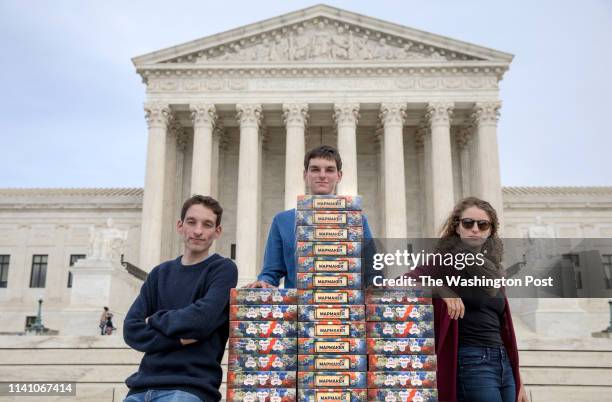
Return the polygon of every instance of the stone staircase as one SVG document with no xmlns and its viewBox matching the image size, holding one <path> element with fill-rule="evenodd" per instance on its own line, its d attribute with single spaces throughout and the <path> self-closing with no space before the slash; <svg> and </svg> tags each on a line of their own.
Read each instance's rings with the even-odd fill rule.
<svg viewBox="0 0 612 402">
<path fill-rule="evenodd" d="M 535 338 L 519 339 L 521 373 L 532 402 L 563 402 L 567 401 L 596 402 L 612 402 L 612 339 L 600 339 L 596 338 L 567 340 L 568 339 L 543 339 Z"/>
<path fill-rule="evenodd" d="M 77 397 L 45 397 L 44 401 L 122 401 L 128 390 L 122 381 L 137 369 L 141 354 L 128 348 L 124 343 L 120 335 L 87 337 L 51 336 L 0 336 L 0 377 L 2 382 L 21 381 L 69 381 L 77 383 Z M 519 340 L 521 370 L 532 402 L 598 401 L 612 401 L 612 339 L 564 340 L 543 339 L 533 337 Z M 0 401 L 40 401 L 41 397 L 0 397 Z M 225 395 L 225 384 L 221 391 Z M 227 367 L 224 359 L 224 372 Z"/>
<path fill-rule="evenodd" d="M 115 402 L 124 400 L 128 390 L 124 383 L 125 379 L 137 370 L 142 354 L 127 347 L 120 334 L 109 336 L 57 336 L 53 337 L 39 336 L 0 336 L 0 382 L 40 382 L 53 381 L 76 382 L 77 396 L 55 397 L 44 397 L 44 401 L 78 401 Z M 0 397 L 0 401 L 13 401 L 17 402 L 40 401 L 41 397 Z M 224 384 L 221 392 L 225 396 L 225 374 L 227 367 L 227 354 L 223 360 Z"/>
</svg>

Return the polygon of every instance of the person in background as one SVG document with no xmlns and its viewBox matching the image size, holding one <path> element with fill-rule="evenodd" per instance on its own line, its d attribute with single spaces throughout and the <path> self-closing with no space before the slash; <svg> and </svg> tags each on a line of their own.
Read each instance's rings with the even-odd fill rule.
<svg viewBox="0 0 612 402">
<path fill-rule="evenodd" d="M 112 332 L 112 330 L 117 330 L 114 326 L 112 321 L 113 315 L 109 310 L 107 306 L 103 307 L 103 312 L 100 318 L 99 327 L 101 331 L 101 335 L 109 334 L 109 336 Z"/>
</svg>

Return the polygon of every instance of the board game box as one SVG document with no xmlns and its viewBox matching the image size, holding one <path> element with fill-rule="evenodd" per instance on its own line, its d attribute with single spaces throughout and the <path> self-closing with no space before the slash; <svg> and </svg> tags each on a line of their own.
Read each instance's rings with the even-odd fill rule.
<svg viewBox="0 0 612 402">
<path fill-rule="evenodd" d="M 298 371 L 367 371 L 367 355 L 348 355 L 298 355 Z"/>
<path fill-rule="evenodd" d="M 324 339 L 302 338 L 298 338 L 298 354 L 353 354 L 362 355 L 367 354 L 366 341 L 364 338 L 336 338 Z"/>
<path fill-rule="evenodd" d="M 230 329 L 229 334 L 230 338 L 240 338 L 244 337 L 263 338 L 297 338 L 297 321 L 291 321 L 230 321 Z"/>
<path fill-rule="evenodd" d="M 412 321 L 416 320 L 423 321 L 433 321 L 433 305 L 370 305 L 372 304 L 366 306 L 366 321 Z"/>
<path fill-rule="evenodd" d="M 298 257 L 297 262 L 297 272 L 307 272 L 311 273 L 320 272 L 341 272 L 362 273 L 362 259 L 357 257 L 333 257 L 319 256 L 317 257 Z"/>
<path fill-rule="evenodd" d="M 435 354 L 435 343 L 434 338 L 367 338 L 367 354 Z"/>
<path fill-rule="evenodd" d="M 288 355 L 297 354 L 297 338 L 264 338 L 260 339 L 254 338 L 230 338 L 228 346 L 230 354 L 244 354 L 267 355 L 273 354 Z"/>
<path fill-rule="evenodd" d="M 297 210 L 362 210 L 362 199 L 360 196 L 346 195 L 299 195 L 297 199 Z"/>
<path fill-rule="evenodd" d="M 230 305 L 286 305 L 297 304 L 297 289 L 269 288 L 234 288 L 230 290 Z"/>
<path fill-rule="evenodd" d="M 298 305 L 298 321 L 313 321 L 322 320 L 347 321 L 365 321 L 365 305 Z"/>
<path fill-rule="evenodd" d="M 298 304 L 302 305 L 313 304 L 364 304 L 364 295 L 362 290 L 327 290 L 323 289 L 311 290 L 304 290 L 300 289 L 298 292 Z"/>
</svg>

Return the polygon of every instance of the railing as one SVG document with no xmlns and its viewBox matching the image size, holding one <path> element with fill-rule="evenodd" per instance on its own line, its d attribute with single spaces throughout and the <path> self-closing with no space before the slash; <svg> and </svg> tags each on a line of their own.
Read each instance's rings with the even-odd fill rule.
<svg viewBox="0 0 612 402">
<path fill-rule="evenodd" d="M 126 261 L 121 261 L 122 265 L 126 268 L 127 272 L 138 279 L 139 279 L 143 281 L 147 278 L 148 273 L 144 271 L 132 264 Z"/>
</svg>

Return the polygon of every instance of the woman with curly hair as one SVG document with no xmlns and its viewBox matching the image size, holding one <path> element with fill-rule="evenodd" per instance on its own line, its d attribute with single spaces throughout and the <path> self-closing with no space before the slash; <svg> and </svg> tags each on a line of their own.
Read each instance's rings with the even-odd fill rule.
<svg viewBox="0 0 612 402">
<path fill-rule="evenodd" d="M 508 301 L 502 289 L 494 287 L 464 287 L 439 287 L 433 300 L 436 349 L 438 361 L 438 389 L 440 402 L 529 402 L 519 372 L 518 350 Z M 487 202 L 473 196 L 462 200 L 456 205 L 443 227 L 436 248 L 436 253 L 457 255 L 461 253 L 463 258 L 472 253 L 471 259 L 482 262 L 451 266 L 427 265 L 417 268 L 408 275 L 415 278 L 424 275 L 433 277 L 458 276 L 463 278 L 496 279 L 502 278 L 504 272 L 501 265 L 503 246 L 498 234 L 499 224 L 496 210 Z"/>
</svg>

